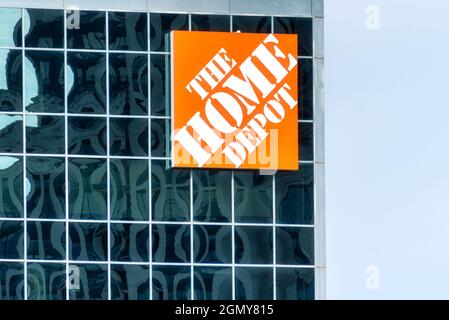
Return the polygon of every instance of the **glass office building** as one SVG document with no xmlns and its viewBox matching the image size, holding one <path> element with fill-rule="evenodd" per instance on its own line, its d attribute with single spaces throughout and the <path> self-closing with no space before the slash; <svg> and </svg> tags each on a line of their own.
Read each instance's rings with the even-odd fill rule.
<svg viewBox="0 0 449 320">
<path fill-rule="evenodd" d="M 0 299 L 310 299 L 323 299 L 325 290 L 324 220 L 323 0 L 176 0 L 80 1 L 1 0 L 0 8 Z M 269 33 L 297 33 L 299 37 L 299 87 L 300 171 L 273 173 L 237 170 L 191 170 L 170 168 L 169 50 L 166 34 L 171 30 L 235 31 Z"/>
</svg>

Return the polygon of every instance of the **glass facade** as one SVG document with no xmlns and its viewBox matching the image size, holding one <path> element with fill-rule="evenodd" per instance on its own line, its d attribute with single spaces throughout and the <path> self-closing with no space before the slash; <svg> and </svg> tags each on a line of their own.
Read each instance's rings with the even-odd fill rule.
<svg viewBox="0 0 449 320">
<path fill-rule="evenodd" d="M 316 80 L 321 59 L 317 50 L 314 33 L 316 21 L 323 21 L 312 14 L 300 17 L 236 14 L 164 13 L 147 10 L 127 12 L 102 9 L 78 11 L 55 9 L 0 8 L 0 299 L 251 299 L 315 299 L 322 264 L 316 257 L 323 255 L 315 249 L 325 244 L 317 233 L 318 214 L 322 190 L 317 185 L 316 177 L 321 175 L 321 160 L 316 141 L 322 137 L 321 125 L 315 122 L 318 102 Z M 185 30 L 295 33 L 299 35 L 299 88 L 300 170 L 296 172 L 276 172 L 172 169 L 170 165 L 169 48 L 167 34 L 172 30 Z"/>
</svg>

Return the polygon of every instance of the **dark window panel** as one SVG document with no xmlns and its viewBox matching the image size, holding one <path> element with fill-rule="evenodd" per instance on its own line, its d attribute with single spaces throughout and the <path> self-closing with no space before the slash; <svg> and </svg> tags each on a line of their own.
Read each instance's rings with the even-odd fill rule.
<svg viewBox="0 0 449 320">
<path fill-rule="evenodd" d="M 152 184 L 151 188 L 152 194 L 152 219 L 158 221 L 190 221 L 190 171 L 181 169 L 171 169 L 168 161 L 160 160 L 162 161 L 152 161 L 151 171 L 152 177 Z"/>
<path fill-rule="evenodd" d="M 136 220 L 147 221 L 149 218 L 149 185 L 148 160 L 136 160 L 112 159 L 110 167 L 111 173 L 111 218 L 115 220 Z"/>
<path fill-rule="evenodd" d="M 299 141 L 298 156 L 299 160 L 306 161 L 313 161 L 314 157 L 313 156 L 314 145 L 313 128 L 313 123 L 303 123 L 299 122 L 298 125 L 298 132 L 299 136 L 298 137 Z"/>
<path fill-rule="evenodd" d="M 19 8 L 0 8 L 0 46 L 5 47 L 22 47 L 22 10 Z"/>
<path fill-rule="evenodd" d="M 12 157 L 0 157 L 0 217 L 5 217 L 16 218 L 23 217 L 23 162 L 22 158 Z"/>
<path fill-rule="evenodd" d="M 295 268 L 279 268 L 279 266 L 276 270 L 276 298 L 279 300 L 314 300 L 315 296 L 314 275 L 315 270 L 312 268 L 305 269 Z"/>
<path fill-rule="evenodd" d="M 230 32 L 230 17 L 225 15 L 192 15 L 191 19 L 192 27 L 191 26 L 192 31 L 215 31 Z"/>
<path fill-rule="evenodd" d="M 148 115 L 148 56 L 141 54 L 121 54 L 111 53 L 109 57 L 110 93 L 110 113 L 124 115 Z"/>
<path fill-rule="evenodd" d="M 235 226 L 235 257 L 236 263 L 247 264 L 273 264 L 273 228 L 268 226 Z"/>
<path fill-rule="evenodd" d="M 32 112 L 51 112 L 53 113 L 64 112 L 64 53 L 53 51 L 32 51 L 26 50 L 25 55 L 26 59 L 25 64 L 25 88 L 26 110 Z"/>
<path fill-rule="evenodd" d="M 299 99 L 298 108 L 298 114 L 300 120 L 313 120 L 313 59 L 300 59 L 298 69 L 298 101 Z"/>
<path fill-rule="evenodd" d="M 246 267 L 237 267 L 235 270 L 236 279 L 235 290 L 235 296 L 236 300 L 273 300 L 273 268 L 263 267 L 250 268 Z"/>
<path fill-rule="evenodd" d="M 152 296 L 153 300 L 189 300 L 191 297 L 190 293 L 191 289 L 191 268 L 187 266 L 161 266 L 153 266 L 152 277 L 153 289 L 153 294 Z"/>
<path fill-rule="evenodd" d="M 5 153 L 23 153 L 23 117 L 19 115 L 12 115 L 0 114 L 0 152 Z"/>
<path fill-rule="evenodd" d="M 27 157 L 27 178 L 29 185 L 29 191 L 27 195 L 27 215 L 31 218 L 42 218 L 65 219 L 65 168 L 64 159 L 52 157 L 47 158 L 35 157 Z"/>
<path fill-rule="evenodd" d="M 237 171 L 235 174 L 235 218 L 236 222 L 255 223 L 271 223 L 273 219 L 272 216 L 272 203 L 273 199 L 272 194 L 272 176 L 265 176 L 256 171 Z"/>
<path fill-rule="evenodd" d="M 223 226 L 215 225 L 194 225 L 194 236 L 193 240 L 194 250 L 194 261 L 200 263 L 232 263 L 232 227 L 227 225 Z"/>
<path fill-rule="evenodd" d="M 107 168 L 105 159 L 70 159 L 68 164 L 69 194 L 69 216 L 73 219 L 94 219 L 103 220 L 107 218 Z"/>
<path fill-rule="evenodd" d="M 23 259 L 24 250 L 23 246 L 24 226 L 24 221 L 0 221 L 0 259 Z"/>
<path fill-rule="evenodd" d="M 194 219 L 198 221 L 219 222 L 230 222 L 232 205 L 231 200 L 232 175 L 231 171 L 221 170 L 195 170 L 193 173 L 193 205 Z"/>
<path fill-rule="evenodd" d="M 69 247 L 70 260 L 95 261 L 107 261 L 108 241 L 108 237 L 107 224 L 91 223 L 69 223 L 69 234 L 70 238 Z"/>
<path fill-rule="evenodd" d="M 66 13 L 67 24 L 67 47 L 71 49 L 105 49 L 105 27 L 106 23 L 105 18 L 105 12 L 91 11 L 77 11 L 73 10 Z"/>
<path fill-rule="evenodd" d="M 27 143 L 26 148 L 27 153 L 59 154 L 64 154 L 65 150 L 65 141 L 64 137 L 65 129 L 65 120 L 63 116 L 50 116 L 26 115 L 26 139 Z"/>
<path fill-rule="evenodd" d="M 233 16 L 233 31 L 240 31 L 243 33 L 271 33 L 271 17 L 244 16 Z"/>
<path fill-rule="evenodd" d="M 169 52 L 169 41 L 168 36 L 171 30 L 188 30 L 188 15 L 184 14 L 172 14 L 150 13 L 150 44 L 151 51 L 162 51 Z"/>
<path fill-rule="evenodd" d="M 232 300 L 232 268 L 203 267 L 194 267 L 194 300 Z"/>
<path fill-rule="evenodd" d="M 312 18 L 304 18 L 282 17 L 274 17 L 274 33 L 297 34 L 298 36 L 298 56 L 313 56 Z"/>
<path fill-rule="evenodd" d="M 64 222 L 53 222 L 29 221 L 27 223 L 28 251 L 27 249 L 28 259 L 51 260 L 65 260 L 65 245 L 66 241 L 65 224 Z"/>
<path fill-rule="evenodd" d="M 151 119 L 151 157 L 169 157 L 170 155 L 169 151 L 170 143 L 170 119 Z"/>
<path fill-rule="evenodd" d="M 166 116 L 170 114 L 169 92 L 170 92 L 169 84 L 170 57 L 169 55 L 161 54 L 152 54 L 150 58 L 151 92 L 151 102 L 150 106 L 151 110 L 151 115 L 160 116 Z"/>
<path fill-rule="evenodd" d="M 109 50 L 122 50 L 143 51 L 147 51 L 148 46 L 147 21 L 147 13 L 127 12 L 114 12 L 109 14 Z"/>
<path fill-rule="evenodd" d="M 314 224 L 314 174 L 313 165 L 301 164 L 299 171 L 291 172 L 278 172 L 276 175 L 276 213 L 277 223 L 286 224 Z"/>
<path fill-rule="evenodd" d="M 167 225 L 153 225 L 152 231 L 153 257 L 153 262 L 190 262 L 190 257 L 191 253 L 190 248 L 190 226 L 186 225 L 176 225 L 171 224 Z"/>
<path fill-rule="evenodd" d="M 26 9 L 25 13 L 26 17 L 25 26 L 25 45 L 28 47 L 55 48 L 63 48 L 64 28 L 64 10 L 40 9 Z"/>
<path fill-rule="evenodd" d="M 106 111 L 106 58 L 104 53 L 77 52 L 68 52 L 67 57 L 67 68 L 68 112 L 73 113 L 85 113 L 104 114 Z"/>
<path fill-rule="evenodd" d="M 293 265 L 314 265 L 314 229 L 312 228 L 279 227 L 276 230 L 276 264 Z"/>
<path fill-rule="evenodd" d="M 120 224 L 114 223 L 110 225 L 111 239 L 111 261 L 136 262 L 149 262 L 149 252 L 148 248 L 149 242 L 149 225 L 145 224 Z"/>
<path fill-rule="evenodd" d="M 28 275 L 27 279 L 28 291 L 28 300 L 66 300 L 66 264 L 46 263 L 32 263 L 27 266 Z"/>
<path fill-rule="evenodd" d="M 108 270 L 107 265 L 93 264 L 86 264 L 80 265 L 69 265 L 70 270 L 73 269 L 79 274 L 79 289 L 71 289 L 69 292 L 69 300 L 108 300 Z M 69 280 L 71 279 L 71 275 L 69 273 Z"/>
<path fill-rule="evenodd" d="M 0 300 L 24 300 L 24 263 L 0 262 Z"/>
<path fill-rule="evenodd" d="M 111 268 L 111 300 L 149 300 L 149 266 L 129 265 L 113 265 Z"/>
<path fill-rule="evenodd" d="M 21 50 L 0 50 L 0 111 L 23 111 L 22 90 L 23 85 L 22 80 L 23 79 L 22 72 L 22 57 Z"/>
<path fill-rule="evenodd" d="M 68 117 L 68 153 L 71 154 L 94 155 L 106 155 L 107 141 L 107 137 L 106 118 L 98 117 Z"/>
<path fill-rule="evenodd" d="M 137 119 L 115 118 L 110 118 L 110 154 L 116 156 L 148 156 L 148 120 L 141 118 Z"/>
</svg>

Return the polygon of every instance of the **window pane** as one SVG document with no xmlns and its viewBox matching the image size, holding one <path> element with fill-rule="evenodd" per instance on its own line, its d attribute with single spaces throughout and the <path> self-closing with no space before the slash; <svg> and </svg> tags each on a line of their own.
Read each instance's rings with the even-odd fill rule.
<svg viewBox="0 0 449 320">
<path fill-rule="evenodd" d="M 200 263 L 232 263 L 232 226 L 204 225 L 194 225 L 194 261 Z"/>
<path fill-rule="evenodd" d="M 112 300 L 149 300 L 149 271 L 148 266 L 124 265 L 113 265 L 111 268 L 111 296 Z"/>
<path fill-rule="evenodd" d="M 23 153 L 23 120 L 22 116 L 16 115 L 12 115 L 0 114 L 0 152 L 5 153 Z"/>
<path fill-rule="evenodd" d="M 66 300 L 66 264 L 46 263 L 33 263 L 27 265 L 28 271 L 28 277 L 27 281 L 28 287 L 28 300 Z"/>
<path fill-rule="evenodd" d="M 27 111 L 34 112 L 64 112 L 64 53 L 52 51 L 33 51 L 27 50 L 25 53 L 25 101 Z"/>
<path fill-rule="evenodd" d="M 42 218 L 65 219 L 65 167 L 63 158 L 57 158 L 27 157 L 27 182 L 29 185 L 27 193 L 27 216 L 31 218 Z"/>
<path fill-rule="evenodd" d="M 191 271 L 190 267 L 180 266 L 153 266 L 153 289 L 153 300 L 188 300 L 192 297 L 190 293 L 191 287 Z"/>
<path fill-rule="evenodd" d="M 31 221 L 27 221 L 28 245 L 28 259 L 51 260 L 65 260 L 65 237 L 66 239 L 65 230 L 65 222 L 53 222 Z"/>
<path fill-rule="evenodd" d="M 313 54 L 312 31 L 312 18 L 302 18 L 280 17 L 274 17 L 274 32 L 277 33 L 298 34 L 298 56 L 310 56 Z"/>
<path fill-rule="evenodd" d="M 152 210 L 153 220 L 162 221 L 190 221 L 190 174 L 189 170 L 171 169 L 168 161 L 152 161 L 152 188 Z"/>
<path fill-rule="evenodd" d="M 166 38 L 171 30 L 188 30 L 188 15 L 182 14 L 171 14 L 151 13 L 150 16 L 150 35 L 151 51 L 162 51 L 169 52 L 169 42 Z"/>
<path fill-rule="evenodd" d="M 79 53 L 73 52 L 67 52 L 67 70 L 68 112 L 73 113 L 89 113 L 102 114 L 106 112 L 106 58 L 104 53 L 93 53 L 83 52 Z"/>
<path fill-rule="evenodd" d="M 110 225 L 111 231 L 111 261 L 116 261 L 149 262 L 149 252 L 148 248 L 149 244 L 149 224 L 119 224 L 115 223 Z"/>
<path fill-rule="evenodd" d="M 148 205 L 149 199 L 148 164 L 148 160 L 132 160 L 112 159 L 110 167 L 111 173 L 111 218 L 114 220 L 140 220 L 147 221 L 149 218 L 149 209 Z"/>
<path fill-rule="evenodd" d="M 23 263 L 18 263 L 0 262 L 0 300 L 24 300 L 24 267 Z"/>
<path fill-rule="evenodd" d="M 315 296 L 314 277 L 314 268 L 307 269 L 291 268 L 276 268 L 276 298 L 279 300 L 313 300 Z"/>
<path fill-rule="evenodd" d="M 23 251 L 23 247 L 24 223 L 21 221 L 0 221 L 0 259 L 22 259 L 24 250 Z"/>
<path fill-rule="evenodd" d="M 170 119 L 152 119 L 151 122 L 151 157 L 169 157 L 170 135 Z"/>
<path fill-rule="evenodd" d="M 107 261 L 108 234 L 107 229 L 107 224 L 91 223 L 69 223 L 69 232 L 70 240 L 69 244 L 70 256 L 70 260 L 95 261 Z"/>
<path fill-rule="evenodd" d="M 298 111 L 299 119 L 309 120 L 313 120 L 313 59 L 300 59 L 298 68 L 298 89 L 299 107 Z"/>
<path fill-rule="evenodd" d="M 257 226 L 235 226 L 235 245 L 236 263 L 247 264 L 273 264 L 273 227 Z"/>
<path fill-rule="evenodd" d="M 240 31 L 243 33 L 271 33 L 271 17 L 243 16 L 233 16 L 233 31 Z"/>
<path fill-rule="evenodd" d="M 52 154 L 64 154 L 65 150 L 65 142 L 64 138 L 65 126 L 65 120 L 63 116 L 50 116 L 26 115 L 26 141 L 27 139 L 26 151 L 29 153 Z"/>
<path fill-rule="evenodd" d="M 106 160 L 102 159 L 70 159 L 68 167 L 69 172 L 68 175 L 70 189 L 69 194 L 69 216 L 73 219 L 94 219 L 103 220 L 107 218 L 107 171 Z"/>
<path fill-rule="evenodd" d="M 177 225 L 169 224 L 167 225 L 153 225 L 152 231 L 153 257 L 153 262 L 190 262 L 190 226 L 186 225 Z"/>
<path fill-rule="evenodd" d="M 169 108 L 169 94 L 170 90 L 169 85 L 169 74 L 170 55 L 152 54 L 150 58 L 151 90 L 151 115 L 162 116 L 166 116 L 170 114 Z"/>
<path fill-rule="evenodd" d="M 276 213 L 277 223 L 286 224 L 314 224 L 314 174 L 313 165 L 308 165 L 302 164 L 299 171 L 291 172 L 278 172 L 276 175 Z"/>
<path fill-rule="evenodd" d="M 71 154 L 96 155 L 106 155 L 107 139 L 106 118 L 100 117 L 68 117 L 68 153 Z"/>
<path fill-rule="evenodd" d="M 314 140 L 313 137 L 313 123 L 304 123 L 298 123 L 299 141 L 298 156 L 300 160 L 307 161 L 313 161 Z"/>
<path fill-rule="evenodd" d="M 148 119 L 136 119 L 110 118 L 110 144 L 111 142 L 110 151 L 111 155 L 120 156 L 148 156 Z"/>
<path fill-rule="evenodd" d="M 12 157 L 0 157 L 0 217 L 7 217 L 16 218 L 23 217 L 23 162 L 22 158 Z"/>
<path fill-rule="evenodd" d="M 107 265 L 87 264 L 82 265 L 70 265 L 69 268 L 77 268 L 75 269 L 79 274 L 79 289 L 71 289 L 69 295 L 70 293 L 70 300 L 108 300 L 108 276 Z M 70 274 L 69 277 L 70 280 Z"/>
<path fill-rule="evenodd" d="M 0 8 L 0 46 L 5 47 L 22 47 L 22 10 L 14 8 Z"/>
<path fill-rule="evenodd" d="M 112 53 L 109 57 L 110 91 L 110 114 L 135 115 L 148 115 L 148 56 L 145 54 L 116 54 Z"/>
<path fill-rule="evenodd" d="M 276 230 L 276 260 L 277 264 L 294 265 L 314 265 L 314 229 L 312 228 L 277 227 Z"/>
<path fill-rule="evenodd" d="M 194 296 L 195 300 L 232 300 L 232 268 L 203 267 L 194 267 Z"/>
<path fill-rule="evenodd" d="M 63 48 L 64 28 L 64 15 L 63 10 L 37 9 L 25 9 L 25 43 L 27 47 L 57 48 Z"/>
<path fill-rule="evenodd" d="M 263 268 L 259 267 L 255 268 L 250 268 L 238 267 L 235 269 L 236 279 L 236 300 L 273 300 L 273 268 Z"/>
<path fill-rule="evenodd" d="M 67 47 L 74 49 L 105 49 L 105 12 L 89 11 L 81 11 L 69 10 L 66 15 L 67 19 Z"/>
<path fill-rule="evenodd" d="M 230 32 L 230 17 L 225 15 L 192 15 L 191 17 L 192 27 L 192 31 L 219 31 Z"/>
<path fill-rule="evenodd" d="M 146 51 L 148 46 L 147 41 L 148 37 L 147 32 L 147 13 L 119 12 L 109 13 L 109 50 L 123 50 Z"/>
<path fill-rule="evenodd" d="M 22 90 L 23 85 L 22 80 L 22 54 L 20 50 L 0 50 L 0 111 L 23 111 Z"/>
</svg>

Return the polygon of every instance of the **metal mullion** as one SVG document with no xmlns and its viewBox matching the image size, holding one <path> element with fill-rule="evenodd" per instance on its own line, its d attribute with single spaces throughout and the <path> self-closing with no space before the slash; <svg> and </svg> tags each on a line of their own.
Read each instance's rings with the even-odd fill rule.
<svg viewBox="0 0 449 320">
<path fill-rule="evenodd" d="M 147 52 L 146 50 L 147 58 L 147 70 L 148 74 L 147 89 L 147 95 L 148 129 L 148 154 L 149 158 L 148 163 L 148 188 L 149 192 L 148 196 L 149 202 L 148 208 L 149 212 L 149 299 L 153 301 L 153 251 L 152 234 L 153 226 L 152 222 L 153 218 L 152 201 L 152 164 L 151 157 L 152 153 L 151 148 L 151 137 L 152 133 L 151 128 L 151 110 L 152 106 L 150 102 L 151 102 L 151 66 L 150 43 L 150 14 L 151 13 L 147 12 Z"/>
<path fill-rule="evenodd" d="M 273 173 L 272 178 L 272 214 L 273 218 L 272 223 L 273 224 L 272 229 L 272 242 L 273 247 L 272 251 L 273 257 L 273 299 L 275 300 L 277 299 L 276 280 L 276 205 L 275 207 L 276 201 L 276 178 L 275 173 Z M 271 16 L 271 33 L 274 33 L 274 18 L 275 17 Z"/>
<path fill-rule="evenodd" d="M 28 280 L 27 282 L 28 273 L 27 254 L 28 256 L 27 247 L 28 230 L 27 227 L 27 186 L 26 155 L 26 120 L 25 115 L 26 101 L 25 74 L 25 38 L 24 33 L 25 9 L 21 8 L 22 18 L 22 45 L 21 49 L 22 53 L 22 109 L 23 149 L 23 154 L 22 158 L 23 166 L 23 196 L 22 194 L 23 204 L 24 237 L 23 242 L 24 240 L 24 300 L 28 300 Z"/>
</svg>

